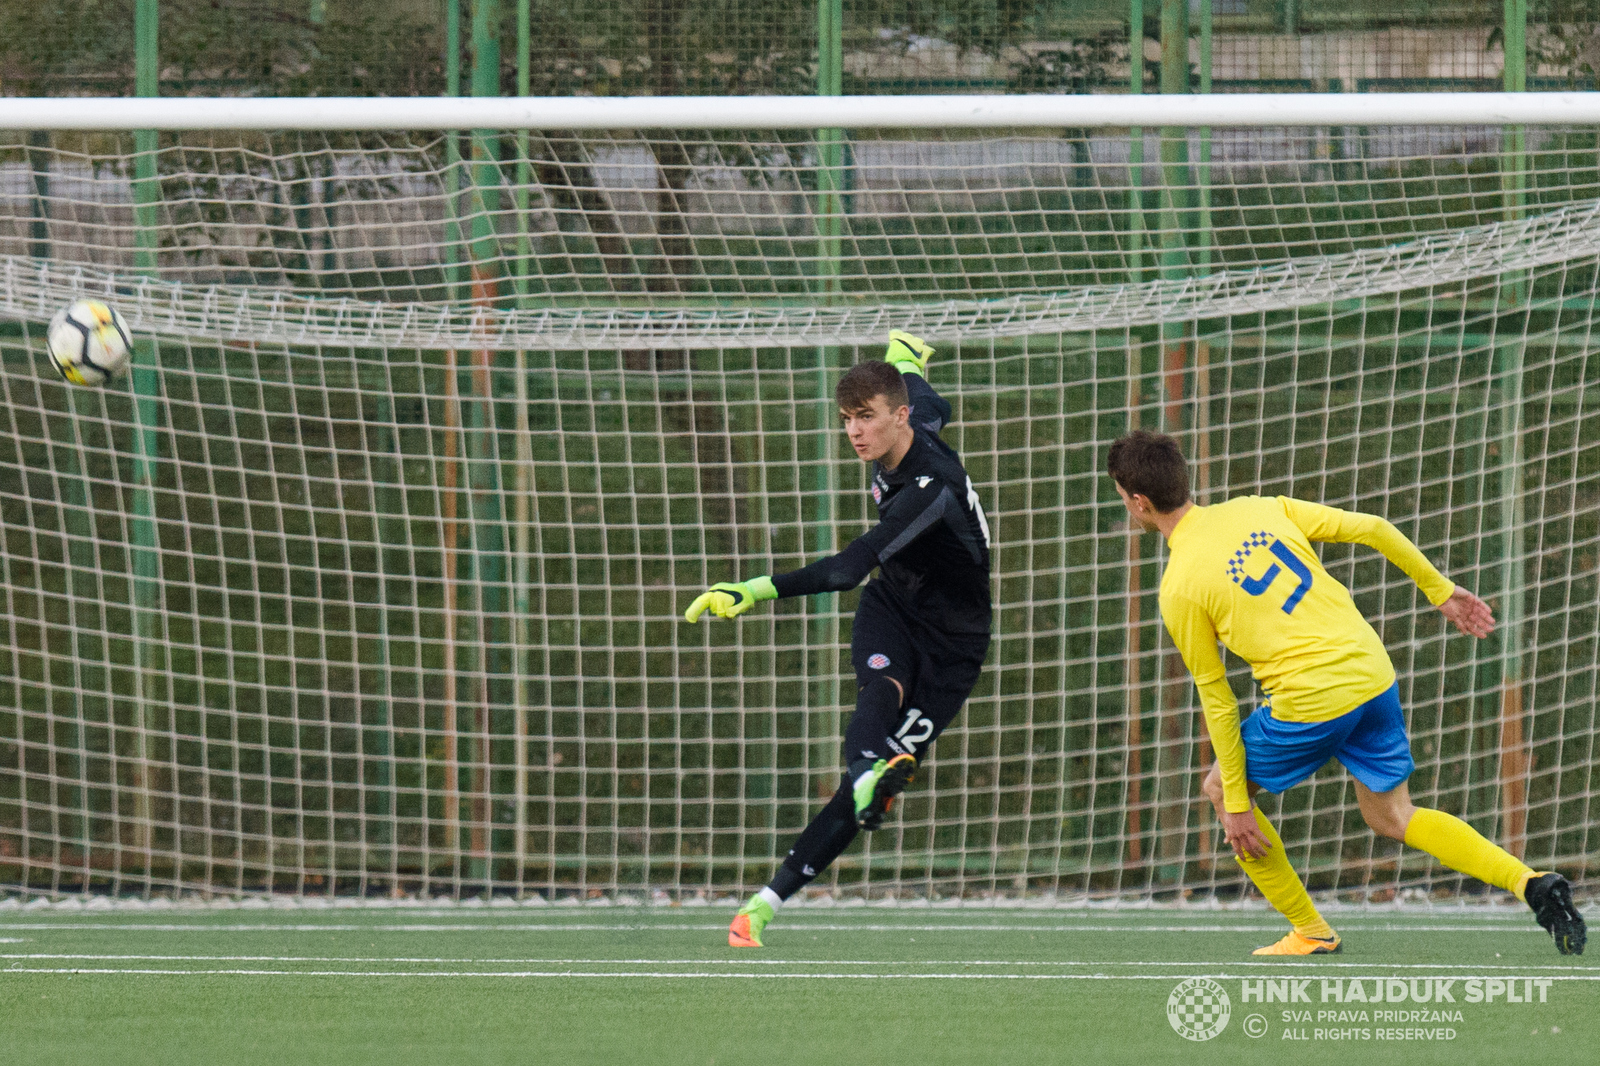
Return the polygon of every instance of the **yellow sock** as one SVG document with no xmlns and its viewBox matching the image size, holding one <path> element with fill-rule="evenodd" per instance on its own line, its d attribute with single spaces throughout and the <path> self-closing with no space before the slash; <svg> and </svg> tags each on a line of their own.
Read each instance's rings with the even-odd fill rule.
<svg viewBox="0 0 1600 1066">
<path fill-rule="evenodd" d="M 1464 821 L 1438 810 L 1417 808 L 1406 829 L 1405 844 L 1428 853 L 1450 868 L 1477 878 L 1485 883 L 1511 891 L 1522 900 L 1525 884 L 1534 871 L 1509 853 L 1486 839 Z"/>
<path fill-rule="evenodd" d="M 1258 859 L 1236 858 L 1238 863 L 1269 902 L 1292 923 L 1296 931 L 1307 937 L 1322 939 L 1332 938 L 1336 933 L 1319 913 L 1289 862 L 1281 838 L 1258 807 L 1254 812 L 1258 826 L 1272 845 L 1266 856 Z"/>
</svg>

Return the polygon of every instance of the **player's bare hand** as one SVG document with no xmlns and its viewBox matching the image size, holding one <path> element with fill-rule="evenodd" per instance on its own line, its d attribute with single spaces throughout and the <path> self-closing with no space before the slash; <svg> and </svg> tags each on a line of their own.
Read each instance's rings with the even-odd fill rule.
<svg viewBox="0 0 1600 1066">
<path fill-rule="evenodd" d="M 1225 838 L 1238 857 L 1257 859 L 1265 856 L 1272 846 L 1262 832 L 1252 810 L 1238 813 L 1224 812 L 1221 817 Z"/>
<path fill-rule="evenodd" d="M 1494 632 L 1496 622 L 1491 609 L 1486 602 L 1471 592 L 1458 585 L 1449 599 L 1440 604 L 1438 608 L 1462 633 L 1478 638 L 1485 638 Z"/>
</svg>

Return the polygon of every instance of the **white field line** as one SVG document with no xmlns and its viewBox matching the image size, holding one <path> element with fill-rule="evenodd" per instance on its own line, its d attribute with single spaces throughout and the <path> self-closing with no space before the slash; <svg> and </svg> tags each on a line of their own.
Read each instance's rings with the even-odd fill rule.
<svg viewBox="0 0 1600 1066">
<path fill-rule="evenodd" d="M 493 966 L 497 965 L 594 966 L 669 966 L 870 967 L 899 968 L 939 966 L 1102 969 L 1114 967 L 1155 967 L 1170 968 L 1225 967 L 1280 968 L 1284 966 L 1315 967 L 1319 969 L 1461 970 L 1460 964 L 1337 962 L 1323 959 L 1262 961 L 1242 960 L 1219 960 L 1188 962 L 1154 961 L 1000 960 L 835 960 L 761 959 L 556 958 L 544 957 L 496 958 L 229 955 L 177 955 L 73 953 L 3 953 L 0 961 L 196 962 L 327 963 L 382 965 L 444 965 Z M 1600 978 L 1600 966 L 1545 964 L 1474 964 L 1474 972 L 1501 971 L 1586 974 Z M 0 972 L 28 972 L 16 969 L 0 969 Z"/>
<path fill-rule="evenodd" d="M 145 902 L 136 900 L 96 906 L 75 902 L 21 904 L 14 899 L 0 898 L 0 913 L 21 917 L 101 919 L 134 918 L 202 919 L 230 915 L 241 917 L 354 920 L 364 917 L 399 919 L 506 920 L 517 917 L 554 921 L 566 919 L 596 920 L 603 915 L 645 921 L 654 918 L 676 920 L 734 909 L 746 898 L 730 896 L 716 902 L 698 901 L 680 904 L 541 902 L 534 906 L 528 901 L 489 905 L 470 900 L 457 904 L 418 905 L 410 901 L 341 901 L 330 905 L 320 899 L 271 903 L 224 901 Z M 918 920 L 1099 921 L 1261 919 L 1276 917 L 1270 906 L 1261 900 L 1215 905 L 1028 905 L 1006 902 L 963 905 L 917 901 L 891 903 L 792 899 L 783 910 L 786 916 L 826 919 L 853 916 Z M 1379 920 L 1447 920 L 1522 921 L 1529 913 L 1510 896 L 1500 896 L 1500 903 L 1405 904 L 1351 904 L 1319 899 L 1319 908 L 1346 921 Z M 1578 909 L 1600 917 L 1599 897 Z"/>
<path fill-rule="evenodd" d="M 920 920 L 979 920 L 1100 921 L 1163 918 L 1170 920 L 1236 918 L 1255 919 L 1276 915 L 1264 899 L 1221 905 L 1086 906 L 976 905 L 955 906 L 914 902 L 867 903 L 793 898 L 785 906 L 785 913 L 820 918 L 843 915 L 874 915 Z M 1446 918 L 1518 919 L 1527 913 L 1523 904 L 1506 894 L 1498 902 L 1439 904 L 1347 904 L 1334 900 L 1318 900 L 1321 909 L 1355 920 L 1386 920 L 1395 916 L 1420 920 Z M 521 909 L 524 916 L 545 918 L 582 917 L 605 913 L 671 918 L 738 905 L 747 897 L 740 895 L 717 901 L 678 905 L 605 904 L 545 904 Z M 458 905 L 419 907 L 366 907 L 366 914 L 428 918 L 494 918 L 517 912 L 517 906 Z M 304 907 L 264 909 L 269 913 L 340 917 L 360 908 Z M 184 911 L 182 904 L 158 909 L 169 914 L 225 913 L 219 910 Z M 1600 915 L 1600 896 L 1580 908 Z M 62 913 L 85 913 L 88 907 L 70 912 L 63 906 Z M 131 909 L 121 912 L 131 916 L 137 912 Z"/>
<path fill-rule="evenodd" d="M 608 923 L 378 924 L 264 923 L 240 924 L 81 922 L 52 922 L 44 923 L 0 923 L 2 931 L 132 931 L 208 933 L 363 932 L 437 933 L 442 932 L 697 932 L 726 930 L 726 923 Z M 782 923 L 788 931 L 865 932 L 1055 932 L 1059 933 L 1098 932 L 1125 934 L 1148 933 L 1258 933 L 1283 932 L 1283 924 L 1257 925 L 1092 925 L 848 923 L 817 923 L 802 920 Z M 1385 923 L 1364 925 L 1341 922 L 1338 927 L 1345 932 L 1457 932 L 1490 933 L 1538 931 L 1530 915 L 1518 923 L 1442 924 Z"/>
<path fill-rule="evenodd" d="M 64 974 L 72 975 L 197 976 L 388 978 L 632 979 L 835 980 L 981 980 L 1084 981 L 1170 981 L 1175 977 L 1170 973 L 1149 974 L 913 973 L 812 972 L 808 973 L 622 970 L 618 971 L 536 970 L 500 971 L 448 970 L 421 971 L 109 968 L 64 967 L 60 968 L 24 968 L 0 970 L 0 976 Z M 1561 982 L 1600 982 L 1600 972 L 1592 975 L 1566 975 L 1544 978 L 1527 975 L 1524 980 L 1546 979 Z M 1253 975 L 1210 970 L 1200 975 L 1215 979 L 1243 979 Z M 1457 980 L 1471 979 L 1469 975 L 1455 974 Z M 1516 979 L 1523 975 L 1507 975 L 1507 979 Z"/>
</svg>

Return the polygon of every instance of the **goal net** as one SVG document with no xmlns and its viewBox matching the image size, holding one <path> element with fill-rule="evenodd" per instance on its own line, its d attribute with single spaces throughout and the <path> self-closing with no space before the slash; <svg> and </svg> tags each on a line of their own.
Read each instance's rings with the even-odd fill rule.
<svg viewBox="0 0 1600 1066">
<path fill-rule="evenodd" d="M 854 698 L 847 651 L 855 593 L 765 604 L 733 623 L 685 625 L 680 612 L 706 583 L 790 569 L 842 547 L 875 520 L 860 462 L 842 445 L 831 397 L 835 377 L 902 327 L 937 346 L 929 376 L 956 410 L 945 438 L 963 454 L 994 531 L 995 641 L 980 685 L 885 828 L 856 844 L 812 890 L 869 898 L 1241 898 L 1249 891 L 1197 786 L 1211 757 L 1191 682 L 1160 624 L 1155 597 L 1164 545 L 1132 533 L 1103 467 L 1108 442 L 1137 426 L 1177 434 L 1194 460 L 1199 501 L 1281 493 L 1389 517 L 1451 577 L 1491 600 L 1501 628 L 1485 642 L 1454 634 L 1400 572 L 1369 550 L 1327 544 L 1322 555 L 1392 651 L 1412 732 L 1415 801 L 1457 814 L 1533 863 L 1593 884 L 1598 846 L 1596 679 L 1600 649 L 1600 161 L 1594 128 L 1352 125 L 1313 128 L 675 131 L 277 132 L 0 134 L 0 892 L 686 898 L 754 890 L 838 782 L 841 727 Z M 1349 779 L 1335 764 L 1267 807 L 1312 889 L 1353 900 L 1470 895 L 1483 889 L 1363 827 Z M 132 375 L 98 391 L 60 382 L 44 356 L 44 327 L 55 309 L 85 294 L 113 302 L 139 339 Z M 1229 661 L 1247 711 L 1256 698 L 1246 669 Z"/>
</svg>

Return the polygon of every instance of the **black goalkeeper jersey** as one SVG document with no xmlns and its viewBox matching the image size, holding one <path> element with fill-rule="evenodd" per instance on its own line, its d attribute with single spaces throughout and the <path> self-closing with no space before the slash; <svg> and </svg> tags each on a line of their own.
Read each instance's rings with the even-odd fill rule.
<svg viewBox="0 0 1600 1066">
<path fill-rule="evenodd" d="M 950 405 L 919 375 L 906 375 L 915 439 L 899 466 L 891 470 L 874 462 L 870 489 L 879 511 L 879 523 L 836 555 L 771 579 L 780 598 L 855 588 L 875 567 L 880 571 L 872 583 L 875 591 L 890 602 L 914 625 L 950 635 L 988 635 L 991 630 L 989 531 L 979 498 L 955 451 L 937 435 L 950 419 Z"/>
</svg>

